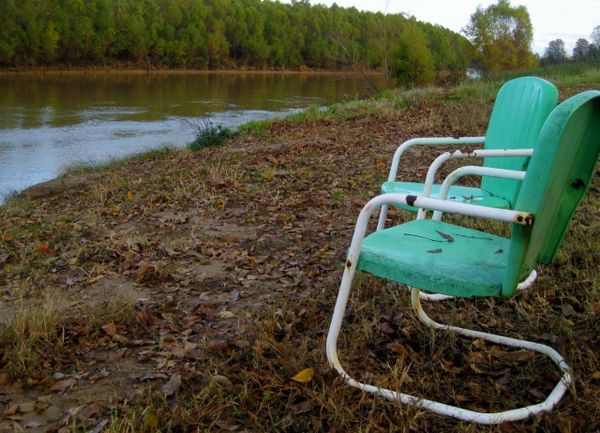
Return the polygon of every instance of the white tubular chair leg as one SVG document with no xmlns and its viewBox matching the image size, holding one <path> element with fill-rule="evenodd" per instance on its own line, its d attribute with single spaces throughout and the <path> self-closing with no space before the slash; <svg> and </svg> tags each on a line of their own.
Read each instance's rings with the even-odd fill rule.
<svg viewBox="0 0 600 433">
<path fill-rule="evenodd" d="M 569 367 L 561 355 L 556 351 L 548 346 L 532 342 L 438 323 L 431 319 L 423 310 L 420 304 L 419 289 L 412 288 L 411 297 L 413 308 L 421 321 L 426 325 L 435 329 L 452 331 L 470 338 L 480 338 L 498 344 L 531 350 L 548 356 L 564 374 L 544 402 L 506 411 L 491 413 L 473 411 L 376 386 L 360 382 L 351 377 L 344 369 L 339 360 L 337 349 L 337 343 L 351 287 L 355 272 L 353 267 L 346 267 L 336 302 L 334 313 L 327 338 L 326 349 L 329 365 L 336 370 L 348 385 L 359 389 L 391 400 L 395 400 L 439 414 L 481 424 L 497 424 L 509 421 L 521 420 L 540 413 L 550 411 L 563 397 L 572 381 Z"/>
<path fill-rule="evenodd" d="M 391 400 L 395 400 L 439 414 L 481 424 L 497 424 L 509 421 L 521 420 L 540 413 L 550 411 L 563 397 L 572 381 L 569 367 L 561 355 L 553 349 L 548 346 L 528 341 L 441 324 L 431 319 L 423 310 L 420 304 L 419 290 L 413 287 L 411 296 L 413 308 L 421 321 L 426 325 L 435 329 L 452 331 L 470 338 L 480 338 L 498 344 L 531 350 L 548 356 L 564 374 L 544 402 L 506 411 L 491 413 L 473 411 L 368 384 L 355 380 L 345 371 L 340 362 L 337 351 L 337 343 L 354 274 L 354 269 L 346 267 L 343 277 L 327 339 L 326 350 L 329 363 L 340 375 L 348 385 L 359 389 Z"/>
<path fill-rule="evenodd" d="M 569 367 L 564 359 L 557 351 L 550 347 L 542 344 L 463 328 L 459 327 L 441 324 L 433 320 L 425 313 L 420 304 L 419 289 L 412 288 L 411 299 L 414 310 L 421 321 L 426 325 L 434 329 L 451 331 L 470 338 L 481 339 L 498 344 L 535 351 L 549 357 L 557 366 L 563 374 L 554 388 L 544 401 L 540 403 L 506 411 L 490 413 L 471 411 L 448 405 L 441 404 L 441 406 L 429 407 L 428 409 L 442 415 L 447 415 L 467 421 L 472 421 L 483 424 L 496 424 L 508 421 L 514 421 L 524 419 L 539 413 L 550 411 L 563 397 L 572 381 Z"/>
</svg>

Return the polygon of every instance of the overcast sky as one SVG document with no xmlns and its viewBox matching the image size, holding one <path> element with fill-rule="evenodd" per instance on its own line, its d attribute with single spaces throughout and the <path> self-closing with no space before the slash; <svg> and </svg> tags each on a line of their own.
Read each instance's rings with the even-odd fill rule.
<svg viewBox="0 0 600 433">
<path fill-rule="evenodd" d="M 511 5 L 516 6 L 523 5 L 527 7 L 533 25 L 534 35 L 532 47 L 533 51 L 542 55 L 550 40 L 559 38 L 563 39 L 569 56 L 577 39 L 584 38 L 590 41 L 590 35 L 595 26 L 600 25 L 600 0 L 512 0 Z M 387 3 L 387 13 L 407 13 L 422 21 L 439 24 L 459 33 L 468 24 L 472 13 L 476 10 L 478 5 L 484 7 L 497 2 L 488 0 L 335 0 L 338 5 L 342 7 L 355 7 L 360 10 L 377 11 L 385 11 Z M 312 4 L 324 4 L 328 6 L 334 3 L 334 0 L 310 0 Z M 289 4 L 291 0 L 279 0 Z"/>
</svg>

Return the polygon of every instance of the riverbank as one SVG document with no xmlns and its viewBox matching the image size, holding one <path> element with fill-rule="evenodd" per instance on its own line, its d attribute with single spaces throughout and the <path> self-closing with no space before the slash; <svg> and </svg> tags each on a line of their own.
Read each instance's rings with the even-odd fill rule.
<svg viewBox="0 0 600 433">
<path fill-rule="evenodd" d="M 150 153 L 89 170 L 72 171 L 64 176 L 65 187 L 35 197 L 24 193 L 0 208 L 0 313 L 1 317 L 0 432 L 30 425 L 30 431 L 157 431 L 323 431 L 471 431 L 473 427 L 368 396 L 348 388 L 325 366 L 324 340 L 355 219 L 364 203 L 377 193 L 397 144 L 411 137 L 480 135 L 484 132 L 497 85 L 477 84 L 457 88 L 392 91 L 373 99 L 334 105 L 328 110 L 311 110 L 289 119 L 253 123 L 223 146 L 194 152 L 183 150 Z M 352 299 L 353 334 L 342 339 L 346 358 L 354 360 L 353 372 L 371 372 L 382 383 L 399 380 L 408 392 L 429 397 L 444 395 L 449 402 L 477 409 L 500 408 L 538 400 L 547 377 L 554 377 L 554 366 L 535 357 L 456 339 L 429 341 L 429 336 L 406 308 L 409 293 L 365 277 Z M 599 354 L 590 349 L 600 344 L 597 327 L 600 312 L 599 193 L 598 176 L 572 224 L 556 263 L 541 269 L 537 285 L 513 300 L 486 301 L 458 300 L 427 306 L 435 319 L 457 311 L 456 322 L 548 342 L 567 355 L 575 373 L 575 388 L 551 415 L 511 425 L 511 431 L 596 431 L 600 426 L 596 402 L 600 400 Z M 402 168 L 405 178 L 422 178 L 432 157 L 426 149 L 417 149 L 405 158 Z M 313 369 L 305 384 L 290 379 L 306 368 Z M 560 88 L 562 98 L 590 87 Z M 397 211 L 392 216 L 397 221 L 412 217 Z M 518 387 L 507 379 L 518 375 Z"/>
<path fill-rule="evenodd" d="M 7 75 L 14 74 L 25 75 L 48 74 L 168 74 L 172 75 L 191 74 L 263 74 L 267 75 L 278 74 L 290 75 L 305 74 L 332 75 L 359 75 L 376 76 L 383 75 L 383 71 L 377 70 L 347 69 L 334 70 L 316 69 L 306 67 L 295 69 L 251 69 L 247 68 L 235 69 L 216 69 L 168 68 L 150 67 L 146 68 L 135 65 L 122 65 L 107 66 L 71 67 L 72 66 L 39 67 L 0 68 L 0 75 Z"/>
</svg>

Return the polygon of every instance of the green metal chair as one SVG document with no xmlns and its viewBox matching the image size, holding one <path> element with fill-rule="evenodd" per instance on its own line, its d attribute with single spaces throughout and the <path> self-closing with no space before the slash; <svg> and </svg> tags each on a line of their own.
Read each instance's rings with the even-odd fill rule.
<svg viewBox="0 0 600 433">
<path fill-rule="evenodd" d="M 561 355 L 550 347 L 537 343 L 441 324 L 430 319 L 422 309 L 419 297 L 420 290 L 462 297 L 500 296 L 510 297 L 516 294 L 518 282 L 539 264 L 549 264 L 553 259 L 575 210 L 588 188 L 600 151 L 600 91 L 586 91 L 567 100 L 554 109 L 545 122 L 538 139 L 538 145 L 544 145 L 544 151 L 533 153 L 513 209 L 498 209 L 465 203 L 393 193 L 377 196 L 366 204 L 359 215 L 347 259 L 327 339 L 327 354 L 330 365 L 351 385 L 362 390 L 448 416 L 485 424 L 492 424 L 523 419 L 552 409 L 564 395 L 571 382 L 570 369 Z M 359 382 L 346 373 L 338 358 L 337 341 L 353 279 L 357 270 L 410 286 L 412 306 L 421 322 L 435 329 L 455 332 L 468 337 L 487 340 L 494 343 L 532 350 L 548 356 L 560 369 L 562 377 L 544 401 L 530 406 L 493 413 L 477 412 Z M 432 219 L 414 220 L 401 225 L 377 231 L 365 237 L 368 221 L 375 211 L 384 204 L 416 206 L 420 208 L 508 222 L 512 224 L 511 239 Z M 482 172 L 490 169 L 478 167 Z"/>
<path fill-rule="evenodd" d="M 441 186 L 432 182 L 438 168 L 448 159 L 471 157 L 483 158 L 484 167 L 515 170 L 525 170 L 540 130 L 549 113 L 555 108 L 558 100 L 558 91 L 554 85 L 543 79 L 536 77 L 523 77 L 508 81 L 501 87 L 496 98 L 485 137 L 437 138 L 417 138 L 409 140 L 399 146 L 394 155 L 388 179 L 381 187 L 381 193 L 401 193 L 437 197 Z M 480 188 L 461 186 L 451 186 L 448 195 L 449 200 L 498 208 L 513 208 L 521 181 L 513 179 L 504 179 L 483 175 Z M 425 183 L 396 181 L 400 158 L 408 148 L 418 144 L 437 145 L 465 145 L 484 144 L 485 148 L 474 151 L 466 151 L 446 152 L 434 160 L 428 172 Z M 384 205 L 381 211 L 378 227 L 383 229 L 389 206 Z M 417 211 L 416 207 L 405 205 L 396 205 L 408 210 Z M 419 214 L 419 219 L 424 217 L 423 209 Z"/>
</svg>

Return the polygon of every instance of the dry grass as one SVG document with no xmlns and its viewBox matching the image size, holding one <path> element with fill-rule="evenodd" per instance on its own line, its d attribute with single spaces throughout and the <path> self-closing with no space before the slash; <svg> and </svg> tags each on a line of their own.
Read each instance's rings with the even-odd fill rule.
<svg viewBox="0 0 600 433">
<path fill-rule="evenodd" d="M 99 375 L 104 369 L 111 374 L 95 382 L 80 380 L 80 392 L 119 376 L 109 393 L 62 408 L 86 407 L 51 424 L 55 431 L 89 431 L 102 424 L 111 433 L 224 431 L 355 432 L 594 432 L 600 430 L 600 326 L 600 243 L 600 178 L 596 175 L 593 187 L 577 213 L 555 263 L 540 269 L 540 278 L 530 290 L 510 300 L 458 300 L 426 305 L 433 319 L 546 343 L 565 355 L 574 370 L 575 384 L 555 411 L 530 420 L 487 428 L 459 422 L 362 393 L 347 386 L 327 366 L 324 353 L 325 338 L 342 270 L 343 259 L 358 210 L 385 178 L 390 156 L 397 143 L 410 136 L 482 134 L 491 104 L 482 99 L 442 102 L 420 95 L 404 108 L 368 108 L 355 115 L 271 122 L 266 136 L 248 131 L 222 148 L 193 153 L 182 151 L 134 159 L 94 172 L 80 189 L 64 188 L 38 200 L 15 199 L 2 208 L 0 299 L 20 314 L 0 332 L 2 367 L 21 387 L 21 391 L 1 394 L 0 414 L 21 401 L 51 394 L 54 401 L 67 400 L 72 390 L 57 393 L 54 373 Z M 354 288 L 340 342 L 342 361 L 356 377 L 474 409 L 498 409 L 536 402 L 557 376 L 555 368 L 543 359 L 424 328 L 409 309 L 407 288 L 362 275 Z M 58 294 L 64 299 L 102 293 L 102 280 L 144 291 L 148 300 L 90 309 L 83 301 L 68 309 L 50 308 L 46 302 L 29 303 L 26 298 L 47 300 Z M 405 177 L 423 177 L 430 161 L 429 152 L 417 150 L 406 156 Z M 302 384 L 290 379 L 309 366 L 315 372 L 310 382 Z M 477 227 L 503 232 L 507 228 L 496 224 Z M 222 263 L 222 271 L 207 275 L 209 266 Z M 1 416 L 0 430 L 11 422 L 26 423 Z M 395 210 L 392 217 L 400 221 L 411 217 Z M 168 383 L 179 376 L 182 384 L 169 390 Z"/>
</svg>

